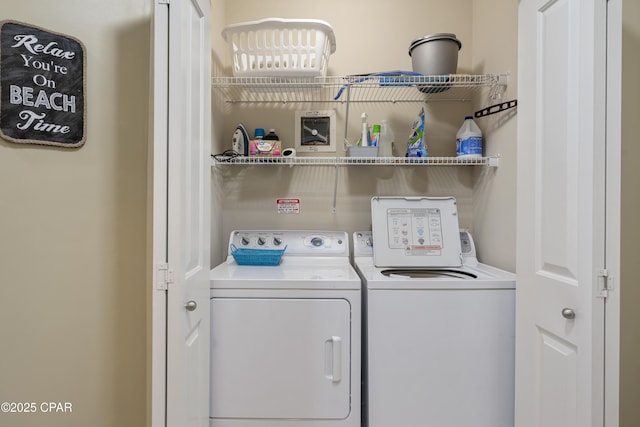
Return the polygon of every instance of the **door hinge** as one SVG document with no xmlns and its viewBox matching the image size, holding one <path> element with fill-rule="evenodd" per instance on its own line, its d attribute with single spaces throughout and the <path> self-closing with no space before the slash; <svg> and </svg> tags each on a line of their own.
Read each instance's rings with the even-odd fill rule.
<svg viewBox="0 0 640 427">
<path fill-rule="evenodd" d="M 609 291 L 613 291 L 613 278 L 609 276 L 607 269 L 602 269 L 598 271 L 597 280 L 597 297 L 602 298 L 607 298 Z"/>
<path fill-rule="evenodd" d="M 156 290 L 168 290 L 168 286 L 174 282 L 174 274 L 173 270 L 169 268 L 168 264 L 164 263 L 157 265 L 156 278 Z"/>
</svg>

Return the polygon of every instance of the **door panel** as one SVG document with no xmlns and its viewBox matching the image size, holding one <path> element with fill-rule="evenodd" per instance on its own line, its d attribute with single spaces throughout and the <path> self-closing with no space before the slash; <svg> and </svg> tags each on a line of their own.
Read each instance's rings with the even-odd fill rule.
<svg viewBox="0 0 640 427">
<path fill-rule="evenodd" d="M 168 151 L 167 254 L 169 269 L 173 270 L 173 283 L 168 284 L 167 311 L 167 427 L 208 426 L 209 354 L 209 331 L 210 211 L 210 151 L 211 137 L 210 76 L 210 13 L 208 0 L 171 0 L 169 7 Z"/>
<path fill-rule="evenodd" d="M 576 402 L 574 393 L 571 388 L 576 382 L 577 349 L 575 345 L 563 339 L 545 332 L 540 333 L 542 355 L 540 361 L 543 366 L 539 366 L 539 372 L 554 372 L 555 376 L 549 380 L 540 383 L 540 424 L 546 426 L 570 426 L 575 425 Z M 543 377 L 538 374 L 538 379 Z"/>
<path fill-rule="evenodd" d="M 298 419 L 302 420 L 343 419 L 348 417 L 350 412 L 350 387 L 359 385 L 350 385 L 351 311 L 349 302 L 341 299 L 291 299 L 211 298 L 211 322 L 212 350 L 211 417 L 224 419 Z"/>
<path fill-rule="evenodd" d="M 537 102 L 540 110 L 540 119 L 537 125 L 538 140 L 536 146 L 539 159 L 536 163 L 536 185 L 537 191 L 536 235 L 541 237 L 536 253 L 541 274 L 556 277 L 561 280 L 575 283 L 576 275 L 576 242 L 577 235 L 576 182 L 578 155 L 577 138 L 571 136 L 577 134 L 574 120 L 568 124 L 568 115 L 578 108 L 576 104 L 579 100 L 575 93 L 575 79 L 570 76 L 576 75 L 577 71 L 571 60 L 571 44 L 572 36 L 567 31 L 574 26 L 570 20 L 569 0 L 561 0 L 547 4 L 539 11 L 538 20 L 540 43 L 537 53 L 537 60 L 542 68 L 538 76 L 540 89 Z"/>
<path fill-rule="evenodd" d="M 519 61 L 517 261 L 516 427 L 585 427 L 602 425 L 603 411 L 604 299 L 597 294 L 598 270 L 605 268 L 604 247 L 604 118 L 604 100 L 606 37 L 606 2 L 597 0 L 521 0 L 519 8 Z M 570 309 L 573 317 L 564 309 Z"/>
</svg>

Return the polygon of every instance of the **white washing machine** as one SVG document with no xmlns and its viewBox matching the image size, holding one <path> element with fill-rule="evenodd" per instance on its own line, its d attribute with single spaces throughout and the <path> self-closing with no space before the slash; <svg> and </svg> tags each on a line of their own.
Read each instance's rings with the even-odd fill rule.
<svg viewBox="0 0 640 427">
<path fill-rule="evenodd" d="M 364 377 L 365 389 L 363 418 L 369 427 L 399 426 L 404 427 L 514 427 L 515 279 L 513 274 L 477 262 L 471 234 L 458 229 L 456 204 L 454 198 L 372 198 L 372 232 L 354 233 L 354 263 L 363 280 L 364 294 Z"/>
<path fill-rule="evenodd" d="M 361 427 L 361 280 L 349 261 L 350 247 L 347 233 L 332 231 L 252 231 L 232 231 L 228 248 L 286 249 L 279 266 L 254 266 L 238 265 L 232 256 L 211 271 L 211 360 L 210 427 Z"/>
</svg>

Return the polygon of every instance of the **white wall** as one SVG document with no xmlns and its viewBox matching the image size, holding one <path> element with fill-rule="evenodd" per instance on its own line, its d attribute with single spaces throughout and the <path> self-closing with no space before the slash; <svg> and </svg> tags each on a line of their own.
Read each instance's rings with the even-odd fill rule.
<svg viewBox="0 0 640 427">
<path fill-rule="evenodd" d="M 13 19 L 77 37 L 86 45 L 87 77 L 87 141 L 81 149 L 65 149 L 18 145 L 0 139 L 0 273 L 0 402 L 71 402 L 73 412 L 64 414 L 0 414 L 0 425 L 25 427 L 46 426 L 139 427 L 145 424 L 145 364 L 146 338 L 145 297 L 146 161 L 148 114 L 148 85 L 151 1 L 145 0 L 109 2 L 93 0 L 2 0 L 2 19 Z"/>
<path fill-rule="evenodd" d="M 480 260 L 514 270 L 515 234 L 515 120 L 500 124 L 496 119 L 477 122 L 488 134 L 487 153 L 501 155 L 501 168 L 473 171 L 480 168 L 418 167 L 344 167 L 339 169 L 336 213 L 332 214 L 335 174 L 334 167 L 297 167 L 291 168 L 220 166 L 214 171 L 221 179 L 217 183 L 222 213 L 222 229 L 218 252 L 223 253 L 229 231 L 238 228 L 323 228 L 353 231 L 370 229 L 370 197 L 377 195 L 400 195 L 455 196 L 458 201 L 461 226 L 469 228 L 477 235 Z M 255 0 L 237 0 L 226 4 L 226 24 L 271 17 L 323 19 L 332 25 L 337 41 L 337 51 L 330 57 L 328 75 L 333 76 L 393 70 L 412 70 L 408 48 L 413 40 L 424 35 L 441 32 L 455 33 L 463 46 L 459 53 L 458 73 L 515 73 L 516 54 L 515 50 L 517 3 L 507 0 L 480 2 L 469 0 L 442 1 L 434 0 L 407 0 L 393 5 L 380 1 L 338 1 L 282 0 L 271 2 Z M 226 107 L 222 113 L 222 144 L 217 143 L 218 152 L 231 147 L 231 136 L 236 125 L 242 122 L 252 134 L 254 127 L 275 128 L 286 147 L 293 147 L 294 110 L 336 108 L 338 120 L 338 141 L 344 136 L 345 105 L 339 104 L 306 105 Z M 426 105 L 426 129 L 429 154 L 435 156 L 455 156 L 455 134 L 465 116 L 488 104 L 487 90 L 478 102 L 430 103 Z M 420 103 L 352 104 L 347 137 L 353 142 L 357 137 L 361 113 L 366 110 L 372 123 L 389 118 L 403 157 L 412 122 L 421 108 Z M 301 198 L 301 215 L 277 215 L 275 200 L 284 197 Z M 219 29 L 214 32 L 214 45 L 226 46 Z M 514 95 L 515 81 L 512 77 L 510 92 L 504 97 Z M 337 155 L 345 154 L 339 143 Z M 225 65 L 230 63 L 225 52 Z M 228 66 L 223 73 L 230 75 Z"/>
</svg>

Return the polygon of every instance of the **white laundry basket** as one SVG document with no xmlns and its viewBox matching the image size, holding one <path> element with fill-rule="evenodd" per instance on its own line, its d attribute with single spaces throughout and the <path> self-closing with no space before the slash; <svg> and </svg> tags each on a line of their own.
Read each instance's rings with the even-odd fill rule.
<svg viewBox="0 0 640 427">
<path fill-rule="evenodd" d="M 223 30 L 222 35 L 229 45 L 232 62 L 233 76 L 238 77 L 326 77 L 327 66 L 329 57 L 336 49 L 335 36 L 331 26 L 326 21 L 307 19 L 291 19 L 269 18 L 256 21 L 247 22 L 230 25 Z"/>
</svg>

